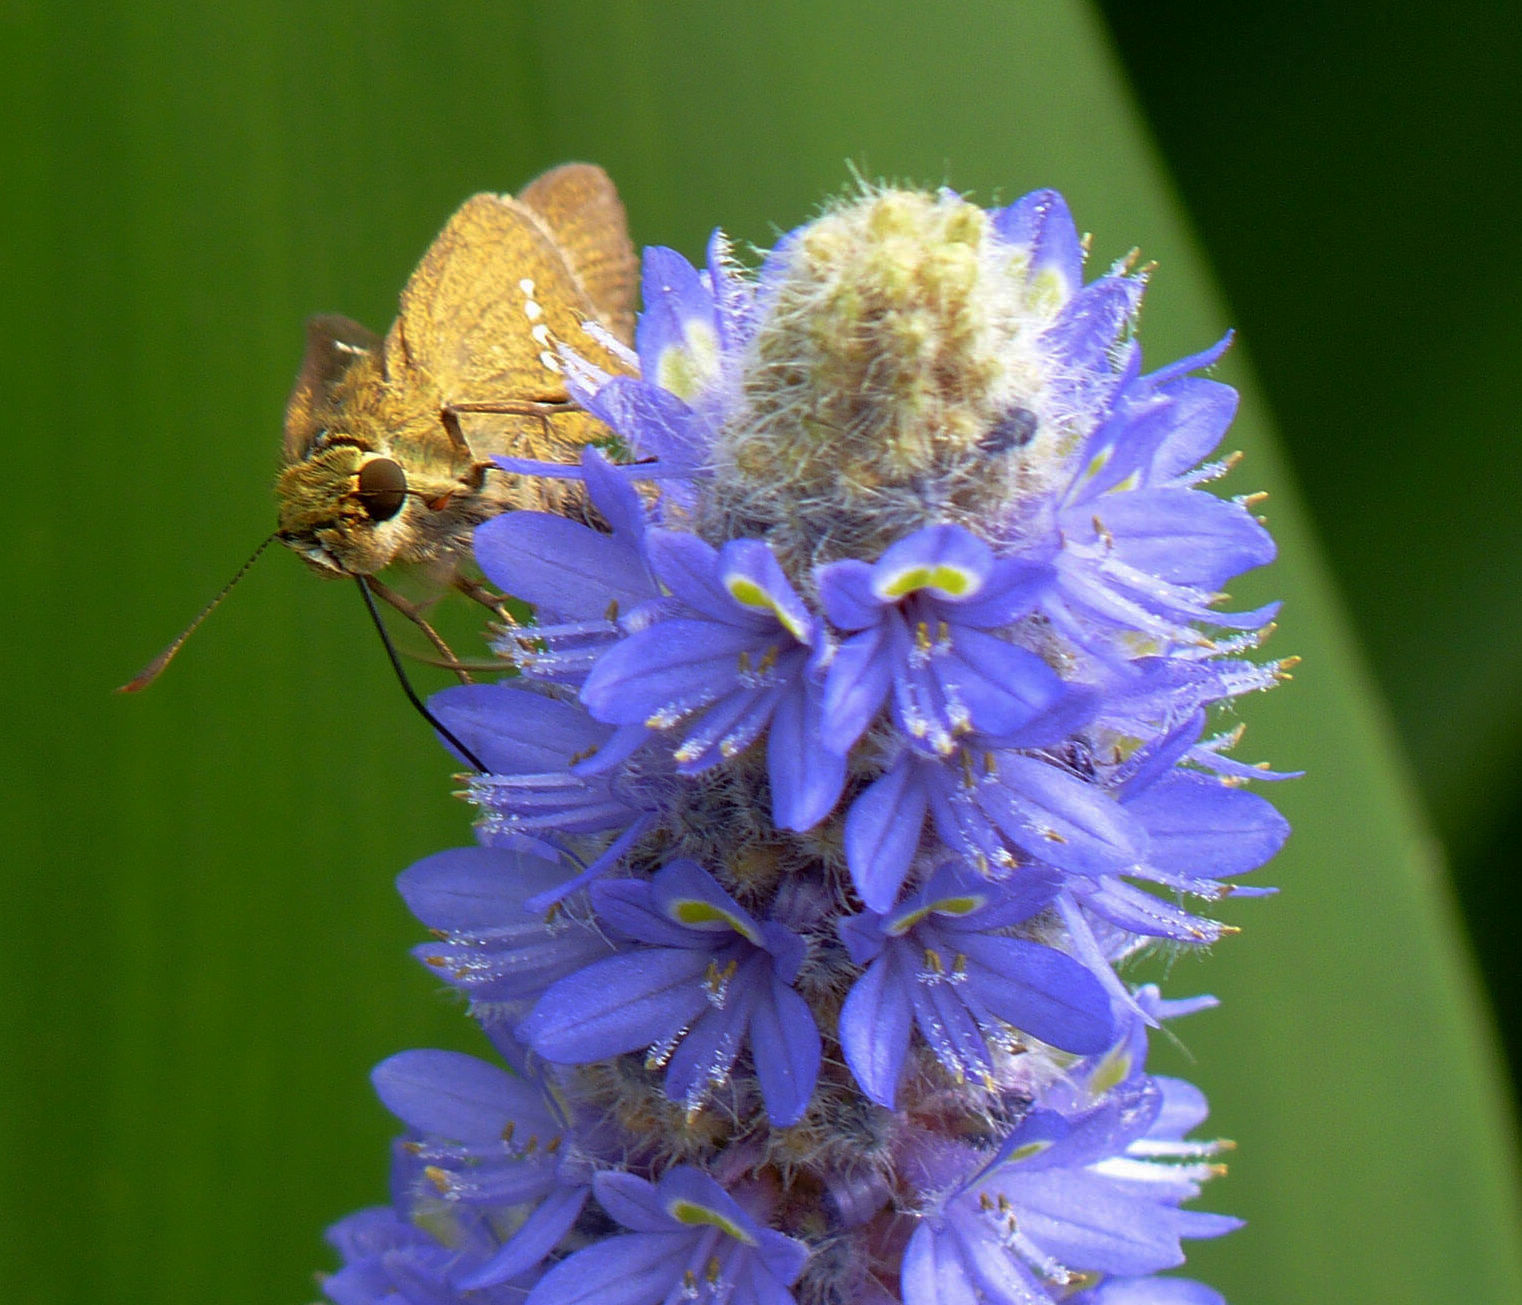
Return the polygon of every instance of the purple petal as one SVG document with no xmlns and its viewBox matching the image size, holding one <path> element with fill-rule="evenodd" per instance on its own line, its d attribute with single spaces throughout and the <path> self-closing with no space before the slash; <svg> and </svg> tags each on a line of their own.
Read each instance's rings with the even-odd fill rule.
<svg viewBox="0 0 1522 1305">
<path fill-rule="evenodd" d="M 907 985 L 917 1027 L 926 1045 L 956 1077 L 991 1074 L 992 1065 L 984 1034 L 962 1000 L 960 992 L 948 981 L 933 981 L 916 975 Z M 901 972 L 908 972 L 909 966 L 906 957 L 899 967 Z M 942 955 L 942 962 L 949 969 L 953 958 Z M 890 950 L 902 949 L 904 943 L 890 945 Z"/>
<path fill-rule="evenodd" d="M 913 766 L 902 756 L 894 767 L 865 790 L 850 807 L 844 830 L 845 853 L 853 882 L 864 903 L 872 910 L 882 913 L 892 909 L 917 850 L 929 800 L 922 785 L 914 782 Z"/>
<path fill-rule="evenodd" d="M 1185 1279 L 1149 1276 L 1144 1278 L 1127 1277 L 1106 1279 L 1099 1287 L 1073 1298 L 1072 1305 L 1227 1305 L 1226 1299 L 1218 1292 L 1202 1283 Z"/>
<path fill-rule="evenodd" d="M 671 949 L 649 949 L 604 959 L 558 981 L 542 997 L 516 1034 L 544 1058 L 559 1063 L 588 1063 L 664 1041 L 708 1006 L 701 979 L 710 958 L 706 952 Z"/>
<path fill-rule="evenodd" d="M 811 1098 L 821 1060 L 821 1041 L 808 1003 L 775 973 L 771 978 L 769 999 L 758 1002 L 751 1016 L 750 1041 L 762 1093 L 771 1122 L 776 1126 L 787 1126 L 800 1120 Z"/>
<path fill-rule="evenodd" d="M 530 1292 L 524 1305 L 653 1305 L 679 1286 L 691 1247 L 690 1237 L 634 1233 L 601 1240 L 553 1266 Z"/>
<path fill-rule="evenodd" d="M 616 644 L 598 659 L 581 690 L 581 700 L 597 719 L 621 725 L 671 720 L 706 705 L 732 687 L 738 674 L 739 656 L 755 647 L 755 632 L 702 620 L 672 619 L 635 633 Z"/>
<path fill-rule="evenodd" d="M 1230 386 L 1203 378 L 1190 378 L 1178 381 L 1167 390 L 1168 396 L 1172 401 L 1170 432 L 1158 445 L 1153 455 L 1151 477 L 1156 480 L 1171 478 L 1190 470 L 1215 450 L 1235 416 L 1239 400 L 1237 392 Z"/>
<path fill-rule="evenodd" d="M 797 683 L 777 697 L 769 728 L 767 751 L 768 771 L 771 785 L 774 821 L 779 827 L 801 832 L 813 827 L 830 814 L 839 798 L 846 779 L 846 758 L 833 739 L 826 743 L 823 711 L 816 691 Z"/>
<path fill-rule="evenodd" d="M 757 947 L 764 945 L 759 924 L 710 874 L 695 862 L 688 859 L 678 859 L 669 863 L 656 873 L 650 882 L 652 905 L 668 918 L 690 929 L 714 933 L 737 933 Z"/>
<path fill-rule="evenodd" d="M 1084 905 L 1120 928 L 1148 936 L 1167 937 L 1189 944 L 1207 944 L 1218 940 L 1224 934 L 1224 925 L 1187 911 L 1175 904 L 1125 882 L 1107 877 L 1101 879 L 1099 887 L 1083 895 Z"/>
<path fill-rule="evenodd" d="M 999 757 L 998 783 L 985 784 L 980 793 L 983 807 L 1010 839 L 1031 855 L 1070 872 L 1097 874 L 1120 869 L 1136 863 L 1145 840 L 1138 823 L 1099 787 L 1043 762 L 1023 756 L 1004 754 Z"/>
<path fill-rule="evenodd" d="M 698 1107 L 714 1089 L 725 1083 L 742 1046 L 748 1023 L 758 997 L 755 987 L 765 962 L 755 963 L 754 958 L 750 965 L 744 966 L 730 979 L 722 1006 L 717 1008 L 710 1004 L 693 1021 L 670 1056 L 663 1086 L 667 1098 L 691 1111 Z"/>
<path fill-rule="evenodd" d="M 714 435 L 705 419 L 684 401 L 661 387 L 629 376 L 616 376 L 598 390 L 595 396 L 584 401 L 587 409 L 619 433 L 635 459 L 654 458 L 662 471 L 697 473 L 706 463 Z"/>
<path fill-rule="evenodd" d="M 700 356 L 705 349 L 711 352 L 716 363 L 718 342 L 713 299 L 703 278 L 682 255 L 667 247 L 647 247 L 643 254 L 642 297 L 645 306 L 637 321 L 636 344 L 645 378 L 688 399 L 694 381 L 702 380 Z M 678 377 L 684 384 L 670 383 Z"/>
<path fill-rule="evenodd" d="M 660 580 L 677 598 L 710 620 L 725 624 L 739 624 L 752 631 L 768 629 L 772 622 L 763 617 L 752 617 L 739 609 L 722 583 L 719 552 L 703 540 L 687 532 L 668 530 L 650 530 L 647 537 L 647 551 L 652 568 Z"/>
<path fill-rule="evenodd" d="M 421 922 L 431 928 L 455 933 L 517 925 L 542 931 L 542 922 L 526 914 L 523 900 L 537 892 L 552 888 L 568 877 L 563 867 L 512 849 L 469 847 L 439 852 L 412 865 L 398 877 L 398 888 L 408 907 Z"/>
<path fill-rule="evenodd" d="M 500 774 L 561 774 L 567 771 L 573 757 L 598 749 L 609 737 L 610 731 L 575 705 L 504 683 L 451 686 L 430 696 L 429 708 L 483 759 L 489 772 Z"/>
<path fill-rule="evenodd" d="M 900 922 L 914 914 L 934 911 L 938 930 L 959 933 L 964 930 L 987 931 L 1020 923 L 1045 907 L 1060 888 L 1061 878 L 1054 870 L 1024 865 L 1000 880 L 991 879 L 974 871 L 965 861 L 947 861 L 937 868 L 913 903 L 885 926 L 892 932 L 902 934 L 907 926 Z"/>
<path fill-rule="evenodd" d="M 885 645 L 886 626 L 880 623 L 848 638 L 835 649 L 826 677 L 823 702 L 824 734 L 833 750 L 843 754 L 854 745 L 881 707 L 893 679 L 893 667 Z"/>
<path fill-rule="evenodd" d="M 984 1305 L 987 1298 L 970 1276 L 966 1265 L 958 1252 L 956 1239 L 949 1233 L 939 1233 L 922 1220 L 914 1232 L 904 1253 L 901 1269 L 901 1291 L 904 1305 Z"/>
<path fill-rule="evenodd" d="M 1010 735 L 1049 713 L 1067 697 L 1068 689 L 1061 677 L 1036 654 L 979 630 L 957 627 L 950 656 L 936 662 L 937 672 L 949 696 L 960 700 L 968 710 L 974 727 L 983 733 L 995 736 Z"/>
<path fill-rule="evenodd" d="M 1052 1297 L 1009 1249 L 1001 1238 L 997 1226 L 968 1226 L 964 1221 L 953 1229 L 968 1271 L 983 1292 L 986 1299 L 999 1305 L 1048 1305 Z"/>
<path fill-rule="evenodd" d="M 649 945 L 680 948 L 707 948 L 713 941 L 683 924 L 675 922 L 653 901 L 649 881 L 640 879 L 615 879 L 601 881 L 593 886 L 590 893 L 593 908 L 602 924 L 614 932 Z"/>
<path fill-rule="evenodd" d="M 784 1285 L 791 1285 L 799 1276 L 810 1254 L 810 1248 L 802 1241 L 767 1228 L 761 1228 L 759 1232 L 759 1243 L 756 1259 L 768 1274 Z"/>
<path fill-rule="evenodd" d="M 614 536 L 635 545 L 642 539 L 646 528 L 646 515 L 643 501 L 629 476 L 612 463 L 601 449 L 591 445 L 583 448 L 581 461 L 583 475 L 589 498 L 610 526 Z"/>
<path fill-rule="evenodd" d="M 1031 610 L 1054 581 L 1055 574 L 1050 562 L 1008 557 L 996 559 L 978 594 L 954 605 L 958 623 L 979 628 L 987 628 L 1008 625 Z"/>
<path fill-rule="evenodd" d="M 418 1050 L 395 1054 L 372 1070 L 371 1080 L 384 1106 L 415 1131 L 470 1144 L 500 1146 L 505 1124 L 519 1120 L 540 1128 L 547 1119 L 546 1105 L 539 1088 L 473 1056 L 447 1051 Z"/>
<path fill-rule="evenodd" d="M 737 1242 L 753 1248 L 760 1243 L 762 1228 L 711 1175 L 691 1165 L 678 1165 L 668 1170 L 658 1182 L 657 1188 L 662 1205 L 671 1220 L 682 1227 L 715 1227 Z"/>
<path fill-rule="evenodd" d="M 995 232 L 1009 244 L 1032 247 L 1027 281 L 1050 284 L 1054 300 L 1060 302 L 1067 300 L 1082 284 L 1083 253 L 1080 239 L 1064 198 L 1055 190 L 1038 190 L 991 214 Z"/>
<path fill-rule="evenodd" d="M 1179 1241 L 1177 1211 L 1122 1188 L 1104 1176 L 1069 1168 L 1024 1173 L 1019 1182 L 1019 1219 L 1022 1232 L 1046 1252 L 1072 1267 L 1109 1273 L 1140 1275 L 1175 1267 L 1185 1260 Z"/>
<path fill-rule="evenodd" d="M 460 1278 L 457 1285 L 466 1290 L 474 1290 L 497 1285 L 539 1265 L 559 1243 L 575 1224 L 591 1192 L 588 1186 L 561 1188 L 550 1193 L 487 1262 L 471 1273 Z"/>
<path fill-rule="evenodd" d="M 615 1170 L 603 1170 L 594 1175 L 593 1186 L 598 1202 L 613 1219 L 630 1230 L 643 1233 L 662 1233 L 676 1231 L 661 1195 L 654 1184 L 629 1173 Z"/>
<path fill-rule="evenodd" d="M 1080 964 L 1056 949 L 1022 939 L 968 933 L 959 935 L 957 944 L 968 960 L 965 981 L 968 1000 L 1024 1032 L 1064 1050 L 1085 1054 L 1105 1051 L 1115 1035 L 1109 999 L 1101 983 Z"/>
<path fill-rule="evenodd" d="M 1041 337 L 1043 344 L 1065 355 L 1065 360 L 1075 373 L 1092 372 L 1099 378 L 1108 374 L 1110 351 L 1134 315 L 1140 301 L 1143 285 L 1137 278 L 1109 276 L 1086 285 L 1068 300 L 1055 322 Z"/>
<path fill-rule="evenodd" d="M 757 539 L 735 539 L 727 542 L 720 551 L 718 563 L 718 579 L 734 604 L 747 615 L 771 618 L 781 625 L 798 643 L 807 645 L 813 643 L 815 620 L 787 578 L 770 547 Z"/>
<path fill-rule="evenodd" d="M 494 517 L 477 528 L 474 538 L 474 553 L 483 571 L 499 588 L 543 611 L 575 619 L 603 619 L 610 608 L 629 609 L 654 596 L 655 592 L 640 555 L 627 541 L 553 514 L 517 510 Z"/>
<path fill-rule="evenodd" d="M 1090 541 L 1103 537 L 1118 562 L 1174 584 L 1214 591 L 1237 574 L 1272 561 L 1275 553 L 1273 539 L 1243 506 L 1203 491 L 1179 488 L 1159 488 L 1118 492 L 1068 510 L 1063 517 L 1063 529 L 1072 538 Z"/>
<path fill-rule="evenodd" d="M 872 569 L 872 593 L 882 603 L 895 603 L 924 590 L 942 601 L 954 602 L 978 597 L 995 563 L 990 545 L 960 526 L 941 524 L 921 529 L 889 546 Z"/>
<path fill-rule="evenodd" d="M 714 298 L 717 324 L 722 347 L 726 350 L 742 348 L 754 332 L 754 289 L 751 283 L 734 268 L 729 240 L 722 231 L 716 229 L 710 237 L 707 249 L 707 266 L 710 289 Z"/>
<path fill-rule="evenodd" d="M 1181 1138 L 1205 1121 L 1209 1114 L 1208 1103 L 1204 1094 L 1198 1087 L 1184 1080 L 1163 1076 L 1153 1076 L 1152 1081 L 1162 1092 L 1162 1106 L 1156 1119 L 1149 1131 L 1149 1136 L 1177 1139 Z"/>
<path fill-rule="evenodd" d="M 1289 833 L 1289 824 L 1263 797 L 1239 788 L 1229 787 L 1202 775 L 1176 773 L 1151 786 L 1126 804 L 1128 810 L 1146 827 L 1150 841 L 1148 861 L 1168 871 L 1222 878 L 1248 872 L 1263 864 L 1278 852 Z"/>
<path fill-rule="evenodd" d="M 1152 388 L 1159 389 L 1170 388 L 1180 379 L 1194 372 L 1206 369 L 1219 362 L 1234 341 L 1234 331 L 1228 330 L 1216 343 L 1197 353 L 1184 356 L 1148 374 L 1145 379 Z"/>
<path fill-rule="evenodd" d="M 816 567 L 815 578 L 825 612 L 831 623 L 839 629 L 850 631 L 866 629 L 881 620 L 883 603 L 873 592 L 873 567 L 859 560 L 849 559 Z"/>
<path fill-rule="evenodd" d="M 909 1043 L 912 1021 L 912 1010 L 907 990 L 908 976 L 898 974 L 893 948 L 871 964 L 850 990 L 840 1014 L 840 1039 L 845 1059 L 859 1085 L 870 1099 L 892 1110 Z"/>
</svg>

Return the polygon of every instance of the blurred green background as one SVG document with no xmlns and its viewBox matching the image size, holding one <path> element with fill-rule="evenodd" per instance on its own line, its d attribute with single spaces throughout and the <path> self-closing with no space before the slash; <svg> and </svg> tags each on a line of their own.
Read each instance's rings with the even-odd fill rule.
<svg viewBox="0 0 1522 1305">
<path fill-rule="evenodd" d="M 262 561 L 159 686 L 139 700 L 109 695 L 216 590 L 269 527 L 280 414 L 309 312 L 341 310 L 383 330 L 405 276 L 452 208 L 476 189 L 510 189 L 567 157 L 601 161 L 621 184 L 637 240 L 696 252 L 712 224 L 763 246 L 861 173 L 955 186 L 989 202 L 1044 184 L 1063 188 L 1102 265 L 1135 244 L 1158 263 L 1141 336 L 1154 363 L 1203 346 L 1234 322 L 1241 342 L 1220 373 L 1245 391 L 1235 492 L 1264 486 L 1283 559 L 1241 595 L 1289 599 L 1273 651 L 1306 657 L 1294 686 L 1243 705 L 1247 754 L 1311 773 L 1275 791 L 1298 832 L 1270 873 L 1282 896 L 1226 908 L 1244 936 L 1171 970 L 1172 991 L 1216 990 L 1225 1008 L 1189 1021 L 1166 1066 L 1201 1082 L 1241 1152 L 1208 1204 L 1248 1216 L 1246 1232 L 1199 1249 L 1192 1264 L 1240 1305 L 1336 1300 L 1504 1305 L 1522 1299 L 1512 1107 L 1497 1039 L 1448 884 L 1450 863 L 1516 1058 L 1519 1000 L 1507 959 L 1518 920 L 1515 848 L 1522 833 L 1522 534 L 1511 520 L 1522 478 L 1512 397 L 1522 281 L 1509 254 L 1518 199 L 1517 4 L 1250 6 L 1039 3 L 466 3 L 102 0 L 78 6 L 0 0 L 0 174 L 5 183 L 0 377 L 9 464 L 4 910 L 0 954 L 0 1299 L 33 1302 L 305 1302 L 329 1257 L 319 1231 L 344 1211 L 383 1199 L 389 1124 L 367 1088 L 369 1066 L 405 1045 L 478 1046 L 456 1009 L 405 953 L 420 933 L 394 896 L 392 877 L 418 855 L 468 840 L 468 810 L 447 796 L 449 766 L 403 703 L 349 587 L 321 583 L 285 554 Z"/>
</svg>

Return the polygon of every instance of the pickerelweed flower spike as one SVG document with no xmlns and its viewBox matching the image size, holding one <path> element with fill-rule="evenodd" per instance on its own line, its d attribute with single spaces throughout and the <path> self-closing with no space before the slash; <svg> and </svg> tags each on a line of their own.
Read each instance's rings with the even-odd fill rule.
<svg viewBox="0 0 1522 1305">
<path fill-rule="evenodd" d="M 610 428 L 575 468 L 537 468 L 580 482 L 563 516 L 515 511 L 480 526 L 474 548 L 485 575 L 534 614 L 492 636 L 517 678 L 445 690 L 431 709 L 488 768 L 470 779 L 479 845 L 435 853 L 402 874 L 402 895 L 433 936 L 416 955 L 459 992 L 507 1068 L 451 1052 L 404 1051 L 375 1070 L 377 1093 L 407 1129 L 395 1150 L 392 1204 L 343 1219 L 329 1234 L 344 1263 L 323 1285 L 337 1305 L 687 1305 L 1221 1305 L 1211 1288 L 1176 1275 L 1185 1240 L 1230 1232 L 1237 1220 L 1184 1207 L 1219 1170 L 1225 1143 L 1191 1136 L 1208 1114 L 1197 1088 L 1146 1070 L 1148 1041 L 1165 1020 L 1214 1004 L 1133 985 L 1126 965 L 1141 950 L 1202 946 L 1230 932 L 1213 911 L 1283 844 L 1286 822 L 1245 780 L 1284 778 L 1228 755 L 1240 732 L 1212 717 L 1283 677 L 1284 665 L 1251 660 L 1276 610 L 1223 607 L 1225 586 L 1274 554 L 1251 497 L 1215 493 L 1236 394 L 1202 375 L 1227 344 L 1148 372 L 1136 333 L 1145 279 L 1127 260 L 1085 283 L 1083 242 L 1060 195 L 1046 190 L 988 212 L 953 194 L 883 189 L 846 200 L 782 239 L 751 274 L 716 235 L 700 268 L 668 249 L 647 250 L 637 349 L 617 377 L 563 352 L 572 396 Z"/>
</svg>

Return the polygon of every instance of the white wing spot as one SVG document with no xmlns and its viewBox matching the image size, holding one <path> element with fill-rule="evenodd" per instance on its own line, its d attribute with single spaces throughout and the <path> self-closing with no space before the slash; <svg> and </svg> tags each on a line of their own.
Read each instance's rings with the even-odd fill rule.
<svg viewBox="0 0 1522 1305">
<path fill-rule="evenodd" d="M 535 301 L 531 299 L 526 299 L 524 305 L 524 311 L 526 316 L 530 321 L 534 321 L 542 316 L 542 310 L 539 304 Z"/>
<path fill-rule="evenodd" d="M 562 369 L 560 362 L 554 355 L 547 350 L 539 353 L 539 360 L 544 367 L 549 370 L 556 373 L 560 373 Z"/>
<path fill-rule="evenodd" d="M 531 298 L 535 291 L 535 281 L 531 278 L 522 278 L 519 283 L 519 288 L 525 295 Z"/>
<path fill-rule="evenodd" d="M 532 328 L 531 334 L 534 341 L 544 348 L 548 348 L 551 343 L 551 332 L 547 324 L 541 323 Z"/>
</svg>

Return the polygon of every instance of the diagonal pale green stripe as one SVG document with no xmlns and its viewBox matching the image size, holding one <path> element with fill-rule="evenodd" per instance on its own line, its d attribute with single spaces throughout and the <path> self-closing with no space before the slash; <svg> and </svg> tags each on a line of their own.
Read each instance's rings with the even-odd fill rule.
<svg viewBox="0 0 1522 1305">
<path fill-rule="evenodd" d="M 404 951 L 417 937 L 389 882 L 412 858 L 469 837 L 441 760 L 395 693 L 350 592 L 311 580 L 286 556 L 264 561 L 151 696 L 126 702 L 107 695 L 216 587 L 267 528 L 277 423 L 305 312 L 343 311 L 383 327 L 409 267 L 446 214 L 472 189 L 509 187 L 566 156 L 602 160 L 625 188 L 638 239 L 696 251 L 713 223 L 763 245 L 845 183 L 849 168 L 1009 197 L 1037 184 L 1063 188 L 1104 262 L 1137 244 L 1158 263 L 1142 338 L 1158 362 L 1214 340 L 1227 320 L 1091 14 L 1073 3 L 441 3 L 232 0 L 215 6 L 100 0 L 88 13 L 20 2 L 0 11 L 10 66 L 0 82 L 8 304 L 0 360 L 11 428 L 5 608 L 26 618 L 24 637 L 8 639 L 5 913 L 0 994 L 0 1295 L 26 1301 L 298 1301 L 311 1298 L 324 1223 L 383 1194 L 388 1124 L 364 1083 L 369 1065 L 404 1045 L 481 1046 Z M 1265 487 L 1283 559 L 1249 596 L 1288 600 L 1275 650 L 1306 657 L 1294 686 L 1242 705 L 1247 753 L 1311 772 L 1277 791 L 1298 832 L 1268 876 L 1282 896 L 1225 908 L 1244 935 L 1168 974 L 1173 991 L 1216 990 L 1226 1005 L 1179 1028 L 1194 1063 L 1168 1059 L 1211 1093 L 1217 1126 L 1242 1148 L 1212 1203 L 1251 1218 L 1247 1232 L 1199 1250 L 1193 1263 L 1238 1305 L 1325 1300 L 1505 1302 L 1522 1299 L 1513 1150 L 1487 1025 L 1455 935 L 1443 878 L 1268 430 L 1245 342 L 1222 372 L 1245 389 L 1236 490 Z"/>
</svg>

